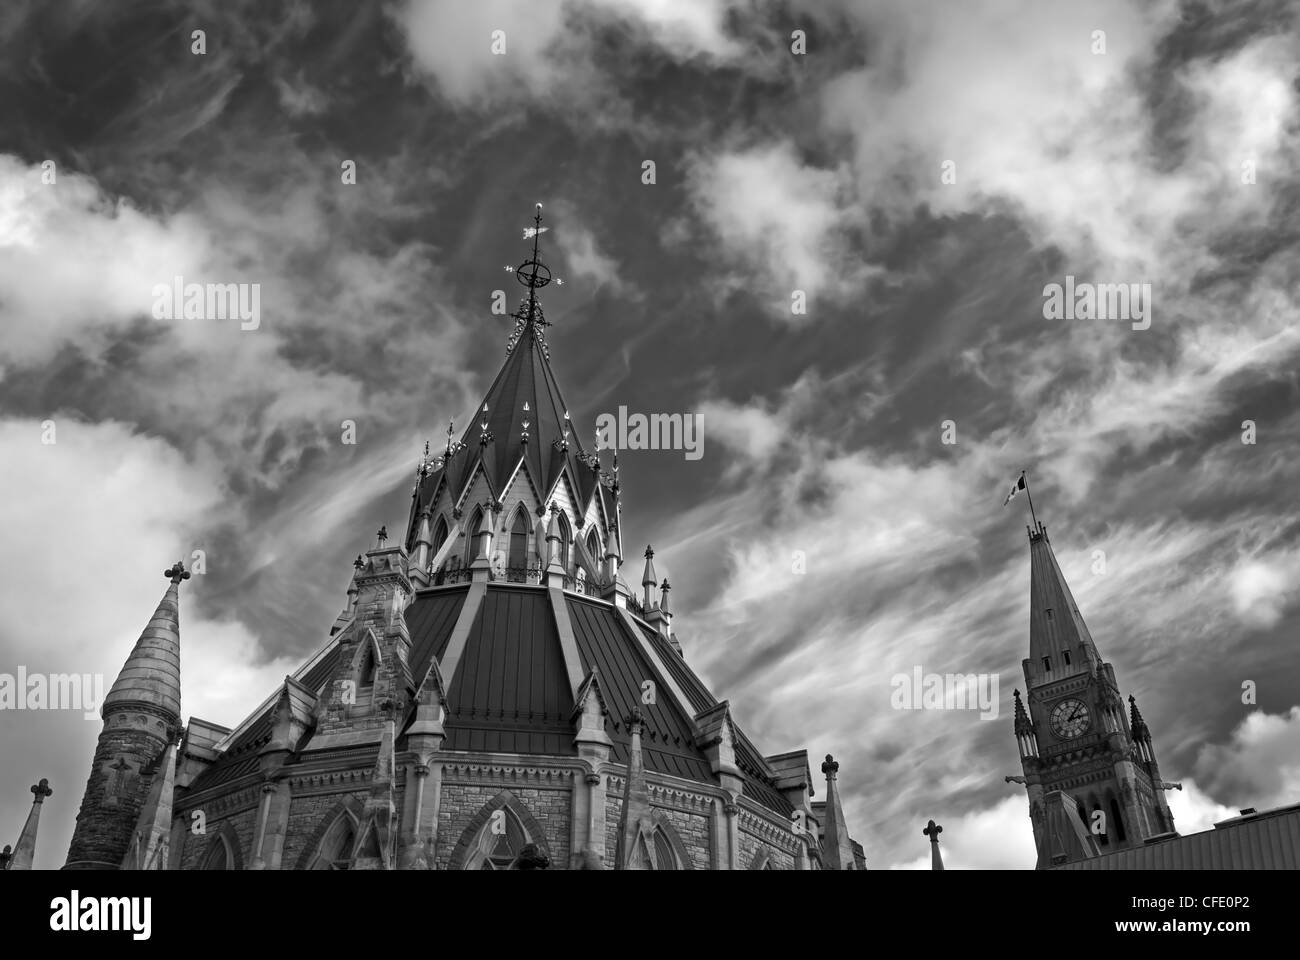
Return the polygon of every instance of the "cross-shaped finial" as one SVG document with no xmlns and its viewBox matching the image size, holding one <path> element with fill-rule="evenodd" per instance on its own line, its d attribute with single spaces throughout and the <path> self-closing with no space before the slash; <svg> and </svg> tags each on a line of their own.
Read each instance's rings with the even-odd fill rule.
<svg viewBox="0 0 1300 960">
<path fill-rule="evenodd" d="M 42 778 L 38 784 L 34 785 L 30 788 L 35 797 L 34 803 L 42 803 L 45 798 L 52 795 L 52 790 L 48 785 L 48 779 Z"/>
<path fill-rule="evenodd" d="M 385 524 L 381 526 L 377 533 L 377 546 L 382 547 L 388 542 L 388 536 Z"/>
<path fill-rule="evenodd" d="M 837 774 L 839 767 L 838 761 L 837 763 L 831 754 L 827 754 L 823 763 L 820 768 L 824 774 Z"/>
<path fill-rule="evenodd" d="M 360 570 L 364 567 L 364 560 L 362 555 L 358 555 L 356 559 L 353 564 L 355 569 Z"/>
<path fill-rule="evenodd" d="M 938 836 L 943 830 L 942 826 L 938 825 L 932 818 L 923 830 L 923 835 L 927 835 L 932 843 L 938 843 Z"/>
<path fill-rule="evenodd" d="M 183 580 L 187 580 L 191 578 L 191 573 L 185 570 L 184 566 L 182 561 L 178 560 L 172 567 L 164 572 L 164 576 L 169 578 L 173 584 L 178 584 Z"/>
</svg>

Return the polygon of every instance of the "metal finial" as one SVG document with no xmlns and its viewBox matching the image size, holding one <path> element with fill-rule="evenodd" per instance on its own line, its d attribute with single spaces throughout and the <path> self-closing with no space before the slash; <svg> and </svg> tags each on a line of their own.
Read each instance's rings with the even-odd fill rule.
<svg viewBox="0 0 1300 960">
<path fill-rule="evenodd" d="M 172 567 L 164 572 L 164 576 L 169 578 L 173 584 L 177 584 L 184 580 L 191 579 L 191 573 L 185 570 L 183 562 L 179 559 Z"/>
</svg>

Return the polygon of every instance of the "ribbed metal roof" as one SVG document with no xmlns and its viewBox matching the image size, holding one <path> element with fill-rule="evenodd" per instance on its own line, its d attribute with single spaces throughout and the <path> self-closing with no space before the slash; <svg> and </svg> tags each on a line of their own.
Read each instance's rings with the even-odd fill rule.
<svg viewBox="0 0 1300 960">
<path fill-rule="evenodd" d="M 545 590 L 495 585 L 487 591 L 467 638 L 466 645 L 447 690 L 448 708 L 444 749 L 452 750 L 559 755 L 574 753 L 572 719 L 573 702 L 556 625 Z"/>
<path fill-rule="evenodd" d="M 464 603 L 468 589 L 468 584 L 418 595 L 404 613 L 411 642 L 409 661 L 412 666 L 412 673 L 417 683 L 424 675 L 433 656 L 441 659 Z"/>
<path fill-rule="evenodd" d="M 641 652 L 635 639 L 627 634 L 616 610 L 606 603 L 568 596 L 567 605 L 585 676 L 594 668 L 599 670 L 601 688 L 610 713 L 607 731 L 614 743 L 610 759 L 621 764 L 627 764 L 630 737 L 624 721 L 634 707 L 639 707 L 645 720 L 641 743 L 647 770 L 702 782 L 717 782 L 707 758 L 695 744 L 690 720 L 675 705 L 662 677 Z M 654 704 L 642 703 L 642 688 L 647 679 L 656 684 Z"/>
<path fill-rule="evenodd" d="M 1053 867 L 1059 870 L 1300 870 L 1300 804 L 1219 823 L 1214 829 L 1189 835 L 1161 840 L 1138 847 Z"/>
<path fill-rule="evenodd" d="M 576 487 L 579 503 L 586 505 L 598 481 L 595 472 L 578 458 L 586 452 L 576 429 L 570 429 L 567 450 L 558 445 L 564 433 L 566 407 L 553 372 L 530 324 L 504 363 L 475 412 L 473 420 L 461 435 L 461 447 L 441 469 L 434 471 L 419 482 L 413 499 L 405 542 L 408 550 L 413 548 L 419 510 L 434 500 L 443 484 L 449 488 L 453 502 L 457 501 L 482 465 L 494 496 L 499 498 L 522 456 L 535 483 L 547 494 L 567 464 Z M 480 444 L 484 404 L 488 428 L 493 440 Z M 522 420 L 529 420 L 528 443 L 522 441 Z"/>
<path fill-rule="evenodd" d="M 760 753 L 732 718 L 736 736 L 735 753 L 737 765 L 745 775 L 744 795 L 773 810 L 789 815 L 794 808 L 784 795 L 773 786 L 764 771 L 764 763 Z M 717 705 L 718 701 L 685 661 L 659 632 L 647 627 L 642 627 L 643 633 L 654 647 L 675 681 L 690 701 L 697 714 Z"/>
</svg>

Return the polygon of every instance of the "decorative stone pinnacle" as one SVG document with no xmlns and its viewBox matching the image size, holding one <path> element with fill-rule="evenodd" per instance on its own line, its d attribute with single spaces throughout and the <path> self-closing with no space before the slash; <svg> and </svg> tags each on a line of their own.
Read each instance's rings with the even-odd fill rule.
<svg viewBox="0 0 1300 960">
<path fill-rule="evenodd" d="M 923 830 L 923 835 L 927 835 L 932 843 L 938 843 L 938 835 L 943 832 L 943 828 L 931 819 Z"/>
<path fill-rule="evenodd" d="M 821 766 L 821 769 L 824 774 L 833 775 L 837 774 L 839 768 L 839 764 L 833 758 L 832 754 L 827 754 L 825 760 Z"/>
<path fill-rule="evenodd" d="M 169 578 L 173 584 L 178 584 L 184 580 L 191 579 L 191 573 L 185 569 L 182 561 L 178 560 L 172 567 L 164 572 L 164 576 Z"/>
<path fill-rule="evenodd" d="M 386 528 L 386 525 L 381 525 L 380 529 L 377 532 L 377 547 L 381 548 L 388 542 L 388 536 Z"/>
<path fill-rule="evenodd" d="M 644 718 L 642 713 L 638 707 L 634 707 L 628 715 L 625 722 L 630 734 L 634 730 L 639 733 L 641 728 L 644 724 Z"/>
<path fill-rule="evenodd" d="M 644 555 L 646 559 L 650 559 L 654 557 L 654 552 L 651 546 L 648 544 Z"/>
<path fill-rule="evenodd" d="M 362 555 L 358 555 L 353 564 L 355 569 L 360 570 L 364 567 L 364 559 Z"/>
<path fill-rule="evenodd" d="M 32 786 L 30 789 L 35 798 L 34 802 L 39 804 L 43 802 L 45 798 L 51 796 L 53 791 L 48 785 L 48 779 L 42 778 L 38 784 Z"/>
</svg>

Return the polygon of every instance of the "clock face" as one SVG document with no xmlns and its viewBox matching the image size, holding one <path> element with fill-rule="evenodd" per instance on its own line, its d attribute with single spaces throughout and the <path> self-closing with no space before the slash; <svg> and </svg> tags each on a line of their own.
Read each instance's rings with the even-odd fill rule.
<svg viewBox="0 0 1300 960">
<path fill-rule="evenodd" d="M 1072 739 L 1082 735 L 1089 727 L 1090 715 L 1087 705 L 1079 699 L 1067 699 L 1058 703 L 1053 709 L 1050 715 L 1050 725 L 1053 732 L 1061 739 Z"/>
</svg>

